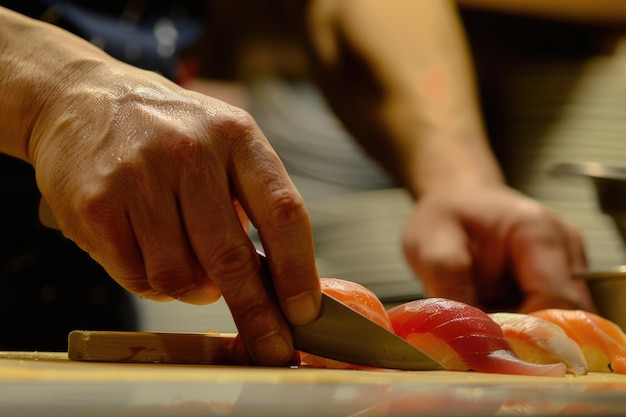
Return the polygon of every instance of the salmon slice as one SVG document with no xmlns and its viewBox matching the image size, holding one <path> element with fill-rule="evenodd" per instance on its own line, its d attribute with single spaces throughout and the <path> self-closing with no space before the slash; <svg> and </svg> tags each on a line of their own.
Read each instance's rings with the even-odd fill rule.
<svg viewBox="0 0 626 417">
<path fill-rule="evenodd" d="M 530 313 L 531 315 L 547 320 L 559 326 L 581 347 L 586 359 L 589 371 L 600 372 L 613 372 L 626 374 L 626 336 L 618 325 L 596 314 L 580 310 L 546 309 Z"/>
<path fill-rule="evenodd" d="M 564 363 L 567 368 L 567 372 L 576 375 L 583 375 L 587 373 L 588 369 L 584 353 L 580 347 L 561 327 L 547 320 L 525 314 L 500 312 L 488 315 L 501 327 L 506 338 L 512 345 L 516 354 L 522 359 L 530 362 L 546 364 L 557 363 Z"/>
<path fill-rule="evenodd" d="M 321 285 L 322 291 L 345 304 L 356 311 L 390 331 L 393 331 L 388 313 L 382 303 L 372 291 L 360 284 L 354 282 L 336 278 L 321 278 Z"/>
<path fill-rule="evenodd" d="M 383 304 L 373 292 L 360 284 L 350 281 L 334 278 L 321 278 L 321 285 L 322 291 L 348 306 L 393 333 L 393 329 L 388 314 Z M 322 357 L 304 352 L 300 352 L 300 356 L 301 364 L 316 367 L 321 367 L 339 369 L 368 369 L 368 367 L 339 361 Z"/>
</svg>

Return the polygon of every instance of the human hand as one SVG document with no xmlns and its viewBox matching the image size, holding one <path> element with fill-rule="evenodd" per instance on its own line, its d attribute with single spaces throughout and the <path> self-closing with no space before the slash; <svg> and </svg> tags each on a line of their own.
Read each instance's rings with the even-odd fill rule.
<svg viewBox="0 0 626 417">
<path fill-rule="evenodd" d="M 194 304 L 212 303 L 223 294 L 248 352 L 256 363 L 269 365 L 284 364 L 292 358 L 293 347 L 288 324 L 304 324 L 316 318 L 319 309 L 321 293 L 315 264 L 310 221 L 303 200 L 288 177 L 281 162 L 252 118 L 244 111 L 212 98 L 185 90 L 157 75 L 115 62 L 96 62 L 69 77 L 65 85 L 53 87 L 33 127 L 28 146 L 29 158 L 35 169 L 38 185 L 62 231 L 101 264 L 120 285 L 142 297 L 158 300 L 175 299 Z M 272 272 L 276 296 L 264 286 L 258 257 L 246 231 L 248 217 L 258 229 Z"/>
<path fill-rule="evenodd" d="M 584 283 L 572 279 L 572 272 L 586 268 L 587 264 L 582 237 L 577 229 L 563 220 L 546 207 L 505 186 L 484 186 L 445 190 L 424 195 L 417 203 L 406 225 L 403 240 L 406 257 L 413 270 L 423 281 L 426 295 L 449 298 L 473 304 L 490 311 L 501 310 L 514 310 L 525 312 L 549 307 L 593 309 L 593 304 Z"/>
</svg>

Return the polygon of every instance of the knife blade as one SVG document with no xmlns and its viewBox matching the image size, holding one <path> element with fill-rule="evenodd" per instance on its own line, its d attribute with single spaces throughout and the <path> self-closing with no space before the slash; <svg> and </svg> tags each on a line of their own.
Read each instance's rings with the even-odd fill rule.
<svg viewBox="0 0 626 417">
<path fill-rule="evenodd" d="M 366 317 L 328 294 L 322 293 L 321 309 L 318 318 L 312 323 L 305 325 L 291 326 L 294 345 L 297 350 L 340 361 L 371 367 L 410 370 L 430 370 L 445 369 L 441 364 L 425 353 L 405 340 Z M 262 266 L 262 271 L 266 281 L 271 281 L 271 274 L 267 259 L 262 252 L 258 251 Z"/>
<path fill-rule="evenodd" d="M 425 353 L 398 336 L 327 294 L 323 294 L 320 314 L 316 320 L 308 325 L 292 326 L 292 332 L 295 348 L 301 351 L 336 360 L 370 367 L 409 370 L 430 370 L 445 369 L 442 365 Z"/>
</svg>

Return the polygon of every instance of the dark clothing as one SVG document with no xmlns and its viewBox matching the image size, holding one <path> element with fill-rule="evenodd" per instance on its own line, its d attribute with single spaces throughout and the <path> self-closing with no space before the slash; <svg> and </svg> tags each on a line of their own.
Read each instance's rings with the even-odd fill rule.
<svg viewBox="0 0 626 417">
<path fill-rule="evenodd" d="M 182 52 L 188 49 L 199 39 L 204 22 L 205 2 L 189 0 L 110 0 L 106 1 L 78 0 L 0 0 L 1 5 L 31 17 L 39 19 L 63 28 L 97 45 L 113 57 L 138 67 L 155 71 L 173 80 L 177 80 L 180 75 L 179 58 Z"/>
<path fill-rule="evenodd" d="M 0 350 L 38 350 L 63 351 L 67 349 L 67 334 L 74 329 L 103 330 L 134 330 L 137 326 L 136 315 L 130 295 L 124 290 L 94 261 L 83 251 L 58 231 L 47 229 L 40 224 L 37 213 L 40 197 L 32 167 L 22 161 L 0 154 L 0 274 Z M 189 46 L 199 36 L 200 24 L 197 19 L 202 15 L 193 3 L 160 1 L 125 1 L 109 0 L 105 2 L 90 1 L 20 0 L 0 0 L 1 5 L 31 17 L 48 21 L 95 43 L 114 56 L 137 66 L 160 72 L 171 79 L 177 77 L 177 58 L 180 51 Z"/>
<path fill-rule="evenodd" d="M 124 290 L 87 254 L 59 232 L 42 227 L 38 218 L 38 205 L 41 197 L 36 184 L 33 168 L 19 160 L 0 154 L 0 301 L 0 350 L 39 350 L 62 351 L 67 350 L 67 333 L 75 329 L 104 330 L 135 330 L 137 322 L 131 296 Z M 179 54 L 199 37 L 203 15 L 201 2 L 190 1 L 136 0 L 110 0 L 103 2 L 88 0 L 0 0 L 1 5 L 31 17 L 43 20 L 63 28 L 97 44 L 110 55 L 139 67 L 159 72 L 173 80 L 178 79 Z"/>
<path fill-rule="evenodd" d="M 130 295 L 124 290 L 88 255 L 58 231 L 48 229 L 40 225 L 37 213 L 40 195 L 36 186 L 32 168 L 22 161 L 0 154 L 0 220 L 0 350 L 36 350 L 63 351 L 67 349 L 67 334 L 74 329 L 106 330 L 132 330 L 136 328 L 136 317 Z"/>
</svg>

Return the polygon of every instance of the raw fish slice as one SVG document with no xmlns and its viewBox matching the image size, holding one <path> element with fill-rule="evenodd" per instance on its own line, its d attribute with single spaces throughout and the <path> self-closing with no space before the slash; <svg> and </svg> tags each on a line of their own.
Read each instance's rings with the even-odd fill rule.
<svg viewBox="0 0 626 417">
<path fill-rule="evenodd" d="M 583 353 L 579 345 L 565 333 L 563 329 L 557 325 L 541 318 L 524 314 L 512 313 L 494 313 L 488 315 L 501 327 L 506 338 L 512 345 L 516 354 L 522 359 L 530 362 L 546 364 L 563 362 L 567 367 L 567 371 L 575 375 L 583 375 L 587 373 L 587 364 Z"/>
<path fill-rule="evenodd" d="M 602 372 L 612 372 L 626 374 L 626 336 L 619 326 L 614 323 L 595 314 L 580 310 L 547 309 L 530 313 L 531 315 L 542 318 L 560 326 L 581 348 L 585 356 L 589 371 Z"/>
<path fill-rule="evenodd" d="M 335 278 L 321 278 L 321 285 L 322 291 L 345 304 L 393 333 L 393 329 L 387 312 L 383 304 L 373 292 L 360 284 L 353 282 Z M 300 352 L 301 364 L 309 366 L 342 369 L 368 369 L 361 365 L 352 364 L 322 357 L 304 352 Z"/>
<path fill-rule="evenodd" d="M 360 284 L 354 282 L 336 278 L 321 278 L 321 285 L 322 291 L 345 304 L 388 330 L 393 331 L 388 313 L 382 303 L 372 291 Z"/>
<path fill-rule="evenodd" d="M 433 357 L 448 369 L 461 371 L 472 370 L 480 372 L 528 375 L 564 376 L 566 368 L 564 364 L 537 364 L 525 361 L 516 356 L 511 345 L 506 339 L 500 326 L 481 310 L 461 302 L 438 298 L 430 298 L 406 303 L 388 310 L 395 333 Z"/>
</svg>

